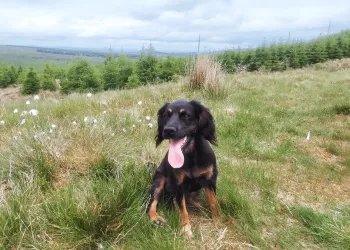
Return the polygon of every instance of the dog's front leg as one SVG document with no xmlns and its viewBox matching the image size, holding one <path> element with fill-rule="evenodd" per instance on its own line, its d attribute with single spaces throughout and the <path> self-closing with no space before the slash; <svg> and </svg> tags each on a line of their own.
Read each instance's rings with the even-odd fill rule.
<svg viewBox="0 0 350 250">
<path fill-rule="evenodd" d="M 184 192 L 178 192 L 176 196 L 176 200 L 179 207 L 183 222 L 183 226 L 182 231 L 186 236 L 189 240 L 191 240 L 193 236 L 193 234 L 191 228 L 189 217 L 186 205 L 186 201 Z"/>
<path fill-rule="evenodd" d="M 166 220 L 162 217 L 158 215 L 157 210 L 157 206 L 159 199 L 160 195 L 163 190 L 166 179 L 164 176 L 160 176 L 159 178 L 155 178 L 155 179 L 151 187 L 150 193 L 151 197 L 150 203 L 149 214 L 151 222 L 158 223 L 156 224 L 166 223 Z"/>
</svg>

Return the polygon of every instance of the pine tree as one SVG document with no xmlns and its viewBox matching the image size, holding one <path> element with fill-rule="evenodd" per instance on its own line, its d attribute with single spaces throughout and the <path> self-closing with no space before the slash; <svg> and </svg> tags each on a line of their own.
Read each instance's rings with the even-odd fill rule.
<svg viewBox="0 0 350 250">
<path fill-rule="evenodd" d="M 142 84 L 150 83 L 154 83 L 157 77 L 157 58 L 151 53 L 155 50 L 150 42 L 150 47 L 149 47 L 146 52 L 143 48 L 144 51 L 141 56 L 136 63 L 136 73 L 138 77 Z"/>
<path fill-rule="evenodd" d="M 99 81 L 98 80 L 95 70 L 92 64 L 86 59 L 78 59 L 73 62 L 71 67 L 69 68 L 67 76 L 67 83 L 65 87 L 65 91 L 71 92 L 75 91 L 80 92 L 84 92 L 93 91 L 93 92 L 101 90 L 101 86 Z"/>
<path fill-rule="evenodd" d="M 118 88 L 122 88 L 127 84 L 129 76 L 131 76 L 133 72 L 133 64 L 131 60 L 124 54 L 120 54 L 116 60 L 117 68 L 117 73 L 118 71 L 117 78 L 117 84 Z"/>
<path fill-rule="evenodd" d="M 42 81 L 42 89 L 45 90 L 56 91 L 57 87 L 56 86 L 54 74 L 54 72 L 53 70 L 47 63 L 43 72 Z"/>
<path fill-rule="evenodd" d="M 285 45 L 283 44 L 279 44 L 277 48 L 277 56 L 279 61 L 283 61 L 283 60 L 285 56 Z"/>
<path fill-rule="evenodd" d="M 233 51 L 225 51 L 221 60 L 222 60 L 222 64 L 223 64 L 225 69 L 227 73 L 234 73 L 236 69 L 236 67 L 233 59 L 235 55 Z"/>
<path fill-rule="evenodd" d="M 128 89 L 136 88 L 137 87 L 142 85 L 142 84 L 138 77 L 134 72 L 133 74 L 128 77 L 128 81 L 125 87 Z"/>
<path fill-rule="evenodd" d="M 333 53 L 333 48 L 332 44 L 331 39 L 328 38 L 326 42 L 325 50 L 327 55 L 327 59 L 335 59 L 335 55 Z"/>
<path fill-rule="evenodd" d="M 308 63 L 308 59 L 306 51 L 304 44 L 301 43 L 297 45 L 297 54 L 299 61 L 299 66 L 302 67 L 306 66 Z"/>
<path fill-rule="evenodd" d="M 270 67 L 272 71 L 278 71 L 279 69 L 279 62 L 276 49 L 277 48 L 273 47 L 271 49 L 271 63 Z"/>
<path fill-rule="evenodd" d="M 289 53 L 288 51 L 289 57 L 289 66 L 292 68 L 299 68 L 299 60 L 298 55 L 296 51 L 296 47 L 295 45 L 291 45 L 289 49 Z"/>
<path fill-rule="evenodd" d="M 252 55 L 248 58 L 250 59 L 247 70 L 251 72 L 254 71 L 258 70 L 259 69 L 257 59 L 255 55 L 256 54 L 250 54 Z"/>
<path fill-rule="evenodd" d="M 115 89 L 117 89 L 118 85 L 117 83 L 118 79 L 118 70 L 116 61 L 113 55 L 108 55 L 104 62 L 104 66 L 102 69 L 102 77 L 104 90 Z"/>
<path fill-rule="evenodd" d="M 234 62 L 235 65 L 237 66 L 241 65 L 242 61 L 242 56 L 241 52 L 237 51 L 239 52 L 235 53 Z"/>
<path fill-rule="evenodd" d="M 336 48 L 337 47 L 335 54 L 336 58 L 339 59 L 343 58 L 344 54 L 344 52 L 343 51 L 345 46 L 344 45 L 344 41 L 342 36 L 339 36 L 337 39 L 336 46 L 337 44 Z"/>
<path fill-rule="evenodd" d="M 26 94 L 27 95 L 31 94 L 35 94 L 39 92 L 40 88 L 40 82 L 39 78 L 33 68 L 30 68 L 25 81 L 23 84 L 22 90 L 22 94 Z"/>
</svg>

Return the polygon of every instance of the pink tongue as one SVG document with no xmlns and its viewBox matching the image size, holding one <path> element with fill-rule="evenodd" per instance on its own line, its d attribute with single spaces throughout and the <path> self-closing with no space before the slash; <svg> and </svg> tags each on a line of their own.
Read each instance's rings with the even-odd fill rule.
<svg viewBox="0 0 350 250">
<path fill-rule="evenodd" d="M 180 168 L 183 166 L 184 162 L 184 156 L 181 149 L 182 143 L 183 145 L 184 138 L 177 140 L 170 139 L 170 142 L 168 154 L 168 160 L 170 164 L 173 168 Z"/>
</svg>

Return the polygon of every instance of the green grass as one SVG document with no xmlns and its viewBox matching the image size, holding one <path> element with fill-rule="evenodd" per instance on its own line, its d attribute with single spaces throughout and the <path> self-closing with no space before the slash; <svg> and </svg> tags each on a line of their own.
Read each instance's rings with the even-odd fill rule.
<svg viewBox="0 0 350 250">
<path fill-rule="evenodd" d="M 294 210 L 294 215 L 305 227 L 298 229 L 303 233 L 311 235 L 319 242 L 329 249 L 350 249 L 349 221 L 350 217 L 350 211 L 348 207 L 336 208 L 327 214 L 313 211 L 313 209 L 304 207 L 295 207 Z M 333 212 L 333 215 L 330 213 Z"/>
<path fill-rule="evenodd" d="M 41 94 L 38 102 L 27 96 L 12 102 L 0 103 L 0 120 L 6 121 L 0 128 L 0 249 L 34 248 L 43 249 L 96 249 L 101 245 L 106 249 L 224 249 L 256 247 L 260 249 L 298 249 L 302 248 L 325 249 L 348 249 L 350 232 L 349 205 L 350 161 L 349 140 L 350 136 L 349 117 L 344 111 L 349 104 L 350 69 L 332 70 L 318 70 L 311 68 L 272 73 L 243 73 L 225 77 L 223 89 L 225 93 L 219 98 L 210 95 L 202 90 L 188 90 L 185 78 L 181 82 L 139 87 L 138 89 L 98 93 L 89 98 L 84 94 L 73 94 L 66 96 Z M 219 146 L 214 148 L 218 160 L 219 176 L 217 183 L 217 197 L 220 208 L 220 221 L 215 224 L 211 221 L 207 203 L 202 193 L 200 201 L 203 207 L 199 209 L 188 207 L 195 239 L 190 245 L 181 232 L 181 219 L 177 210 L 160 205 L 159 213 L 166 218 L 168 223 L 163 226 L 152 225 L 146 213 L 148 198 L 147 192 L 150 185 L 154 168 L 148 166 L 159 164 L 167 150 L 167 141 L 156 149 L 154 139 L 157 121 L 157 110 L 165 103 L 180 98 L 201 100 L 211 110 L 216 122 Z M 29 111 L 32 107 L 40 111 L 38 116 L 20 116 L 23 110 Z M 12 113 L 15 108 L 19 109 L 19 114 Z M 334 65 L 328 61 L 326 68 Z M 310 130 L 310 140 L 305 139 Z M 30 98 L 31 105 L 24 104 Z M 20 124 L 25 117 L 25 124 Z"/>
<path fill-rule="evenodd" d="M 17 66 L 21 65 L 24 67 L 32 67 L 40 71 L 44 69 L 46 63 L 60 65 L 67 65 L 73 61 L 74 59 L 80 57 L 78 56 L 58 54 L 52 54 L 41 52 L 37 52 L 36 48 L 25 47 L 9 46 L 0 45 L 0 62 L 8 64 Z M 100 64 L 104 62 L 104 58 L 98 57 L 86 57 L 90 60 L 95 64 Z"/>
</svg>

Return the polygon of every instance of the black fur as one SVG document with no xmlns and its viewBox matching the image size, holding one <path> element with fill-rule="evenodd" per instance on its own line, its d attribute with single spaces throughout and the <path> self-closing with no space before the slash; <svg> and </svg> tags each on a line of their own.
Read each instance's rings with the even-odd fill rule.
<svg viewBox="0 0 350 250">
<path fill-rule="evenodd" d="M 184 164 L 181 168 L 173 168 L 168 161 L 168 152 L 165 156 L 160 165 L 156 170 L 153 177 L 153 182 L 150 191 L 151 200 L 150 205 L 155 200 L 159 200 L 161 193 L 165 193 L 171 197 L 175 198 L 181 210 L 181 201 L 183 196 L 189 196 L 190 193 L 195 192 L 203 188 L 216 192 L 216 181 L 218 173 L 215 154 L 210 146 L 209 142 L 214 145 L 218 145 L 215 133 L 215 125 L 213 117 L 209 110 L 199 102 L 194 100 L 188 102 L 182 100 L 171 103 L 166 103 L 158 110 L 158 127 L 157 134 L 155 138 L 157 147 L 164 139 L 179 139 L 187 136 L 187 141 L 182 151 L 185 159 Z M 162 189 L 162 182 L 165 182 Z M 208 173 L 204 172 L 208 169 Z M 184 176 L 183 180 L 181 176 Z"/>
</svg>

